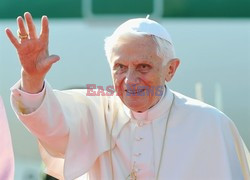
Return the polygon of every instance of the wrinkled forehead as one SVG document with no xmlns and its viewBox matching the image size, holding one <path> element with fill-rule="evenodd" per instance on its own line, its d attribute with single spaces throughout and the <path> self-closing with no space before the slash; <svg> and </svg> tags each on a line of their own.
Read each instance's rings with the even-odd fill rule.
<svg viewBox="0 0 250 180">
<path fill-rule="evenodd" d="M 167 41 L 171 44 L 173 45 L 171 37 L 167 30 L 160 24 L 155 21 L 151 20 L 147 18 L 138 18 L 134 19 L 131 19 L 125 22 L 118 27 L 114 32 L 112 36 L 119 36 L 122 34 L 128 33 L 146 35 L 153 35 L 157 37 L 161 38 Z"/>
</svg>

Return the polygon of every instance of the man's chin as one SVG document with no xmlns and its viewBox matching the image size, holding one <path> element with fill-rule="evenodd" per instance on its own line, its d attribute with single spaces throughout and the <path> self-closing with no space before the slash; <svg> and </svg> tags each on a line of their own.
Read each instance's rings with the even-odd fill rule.
<svg viewBox="0 0 250 180">
<path fill-rule="evenodd" d="M 139 111 L 142 112 L 146 110 L 148 109 L 145 107 L 146 104 L 142 102 L 139 103 L 138 101 L 125 101 L 124 104 L 131 110 L 139 112 Z"/>
</svg>

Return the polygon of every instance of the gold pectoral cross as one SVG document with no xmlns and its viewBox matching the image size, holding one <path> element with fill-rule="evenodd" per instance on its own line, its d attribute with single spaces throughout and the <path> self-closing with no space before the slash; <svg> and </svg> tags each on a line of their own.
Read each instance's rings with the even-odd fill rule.
<svg viewBox="0 0 250 180">
<path fill-rule="evenodd" d="M 131 172 L 126 179 L 127 180 L 137 180 L 137 173 L 136 175 L 137 171 L 135 168 L 135 162 L 133 163 L 133 167 L 131 171 Z"/>
<path fill-rule="evenodd" d="M 129 180 L 137 180 L 137 176 L 135 171 L 134 168 L 127 178 Z"/>
</svg>

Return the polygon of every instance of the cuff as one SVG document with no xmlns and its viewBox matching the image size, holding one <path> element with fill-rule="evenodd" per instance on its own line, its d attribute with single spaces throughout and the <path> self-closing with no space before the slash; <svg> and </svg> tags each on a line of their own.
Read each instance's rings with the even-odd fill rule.
<svg viewBox="0 0 250 180">
<path fill-rule="evenodd" d="M 16 106 L 15 108 L 20 112 L 23 114 L 28 114 L 33 112 L 37 109 L 38 109 L 40 105 L 41 105 L 44 98 L 45 92 L 45 88 L 46 84 L 45 82 L 41 92 L 35 94 L 31 94 L 21 90 L 21 81 L 19 80 L 15 85 L 11 87 L 12 100 Z"/>
</svg>

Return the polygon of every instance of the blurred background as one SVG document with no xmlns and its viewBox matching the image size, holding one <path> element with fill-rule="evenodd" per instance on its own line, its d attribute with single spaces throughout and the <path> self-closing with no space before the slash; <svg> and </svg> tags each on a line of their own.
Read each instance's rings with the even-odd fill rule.
<svg viewBox="0 0 250 180">
<path fill-rule="evenodd" d="M 110 35 L 118 25 L 130 18 L 143 17 L 150 13 L 150 18 L 156 20 L 164 26 L 170 33 L 174 42 L 177 56 L 181 59 L 181 64 L 175 77 L 169 85 L 173 90 L 178 91 L 188 96 L 199 99 L 220 109 L 233 120 L 249 150 L 250 147 L 250 0 L 145 0 L 34 0 L 0 0 L 0 93 L 4 101 L 11 131 L 15 156 L 15 180 L 34 180 L 41 179 L 42 165 L 36 140 L 17 119 L 12 110 L 9 103 L 10 89 L 20 78 L 20 66 L 16 51 L 5 35 L 4 30 L 7 26 L 15 33 L 17 29 L 16 17 L 27 11 L 31 12 L 35 20 L 38 33 L 40 32 L 40 18 L 43 14 L 50 18 L 50 53 L 60 55 L 61 60 L 54 65 L 47 76 L 49 83 L 56 89 L 65 89 L 77 87 L 84 87 L 88 84 L 94 84 L 106 86 L 112 84 L 109 67 L 104 54 L 103 43 L 104 38 Z"/>
</svg>

